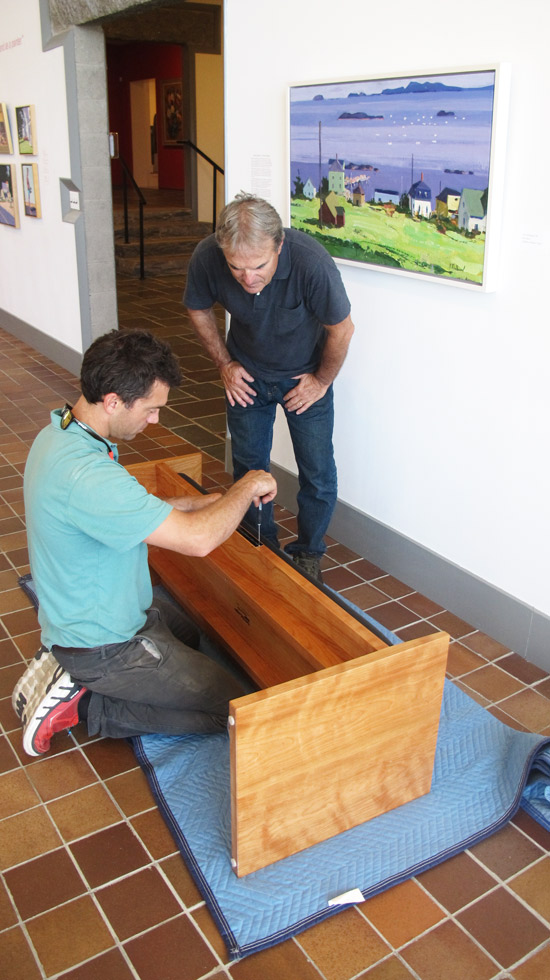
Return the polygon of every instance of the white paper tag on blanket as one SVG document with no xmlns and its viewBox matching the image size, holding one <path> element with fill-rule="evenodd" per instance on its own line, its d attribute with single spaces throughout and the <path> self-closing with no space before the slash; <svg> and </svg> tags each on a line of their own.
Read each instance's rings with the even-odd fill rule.
<svg viewBox="0 0 550 980">
<path fill-rule="evenodd" d="M 356 904 L 365 900 L 360 888 L 355 888 L 332 898 L 328 900 L 328 905 L 332 906 L 348 904 Z"/>
</svg>

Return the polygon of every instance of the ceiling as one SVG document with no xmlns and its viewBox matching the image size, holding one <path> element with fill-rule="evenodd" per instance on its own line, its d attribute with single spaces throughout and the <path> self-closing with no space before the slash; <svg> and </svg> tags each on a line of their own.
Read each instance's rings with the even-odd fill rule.
<svg viewBox="0 0 550 980">
<path fill-rule="evenodd" d="M 143 41 L 180 44 L 184 43 L 197 52 L 216 54 L 221 53 L 221 7 L 219 3 L 214 4 L 188 3 L 177 0 L 164 0 L 164 2 L 127 9 L 123 12 L 100 18 L 98 22 L 102 24 L 106 38 L 110 42 L 130 42 Z"/>
</svg>

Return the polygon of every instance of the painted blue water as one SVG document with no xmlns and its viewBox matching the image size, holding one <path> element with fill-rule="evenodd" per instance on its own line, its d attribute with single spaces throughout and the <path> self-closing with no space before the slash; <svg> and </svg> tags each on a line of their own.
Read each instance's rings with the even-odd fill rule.
<svg viewBox="0 0 550 980">
<path fill-rule="evenodd" d="M 291 187 L 298 172 L 304 182 L 309 176 L 316 189 L 319 184 L 319 137 L 321 144 L 321 176 L 327 176 L 329 159 L 336 157 L 346 164 L 346 177 L 365 176 L 361 183 L 367 199 L 373 196 L 375 187 L 407 194 L 412 183 L 422 177 L 431 189 L 433 208 L 437 194 L 446 186 L 459 192 L 465 187 L 483 189 L 488 185 L 494 89 L 490 87 L 437 92 L 394 94 L 369 93 L 364 91 L 371 83 L 354 83 L 347 86 L 348 91 L 365 93 L 351 98 L 342 93 L 342 84 L 292 88 L 290 110 L 291 132 Z M 373 118 L 358 121 L 339 118 L 343 112 L 362 112 Z M 478 76 L 479 85 L 486 85 L 494 79 L 493 71 Z M 360 166 L 359 170 L 348 169 L 350 162 Z M 393 80 L 385 85 L 395 87 L 400 82 Z M 313 99 L 317 93 L 323 93 L 323 100 Z"/>
</svg>

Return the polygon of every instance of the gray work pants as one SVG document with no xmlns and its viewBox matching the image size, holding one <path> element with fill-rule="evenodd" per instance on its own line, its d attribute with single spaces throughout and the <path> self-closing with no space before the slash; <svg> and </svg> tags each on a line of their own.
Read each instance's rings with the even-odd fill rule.
<svg viewBox="0 0 550 980">
<path fill-rule="evenodd" d="M 228 713 L 228 701 L 245 693 L 239 681 L 206 654 L 194 648 L 199 645 L 200 635 L 196 627 L 181 609 L 168 600 L 155 597 L 143 629 L 128 641 L 91 648 L 71 648 L 52 646 L 52 653 L 61 665 L 75 679 L 92 692 L 88 708 L 88 731 L 90 735 L 125 737 L 154 733 L 179 735 L 183 734 L 217 732 L 226 728 Z"/>
</svg>

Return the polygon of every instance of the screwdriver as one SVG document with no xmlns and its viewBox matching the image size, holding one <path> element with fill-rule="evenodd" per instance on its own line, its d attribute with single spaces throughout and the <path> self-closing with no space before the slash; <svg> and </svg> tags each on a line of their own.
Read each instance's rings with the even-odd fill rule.
<svg viewBox="0 0 550 980">
<path fill-rule="evenodd" d="M 257 520 L 258 545 L 262 544 L 261 543 L 261 535 L 262 513 L 262 504 L 261 499 L 257 509 L 258 513 Z"/>
</svg>

